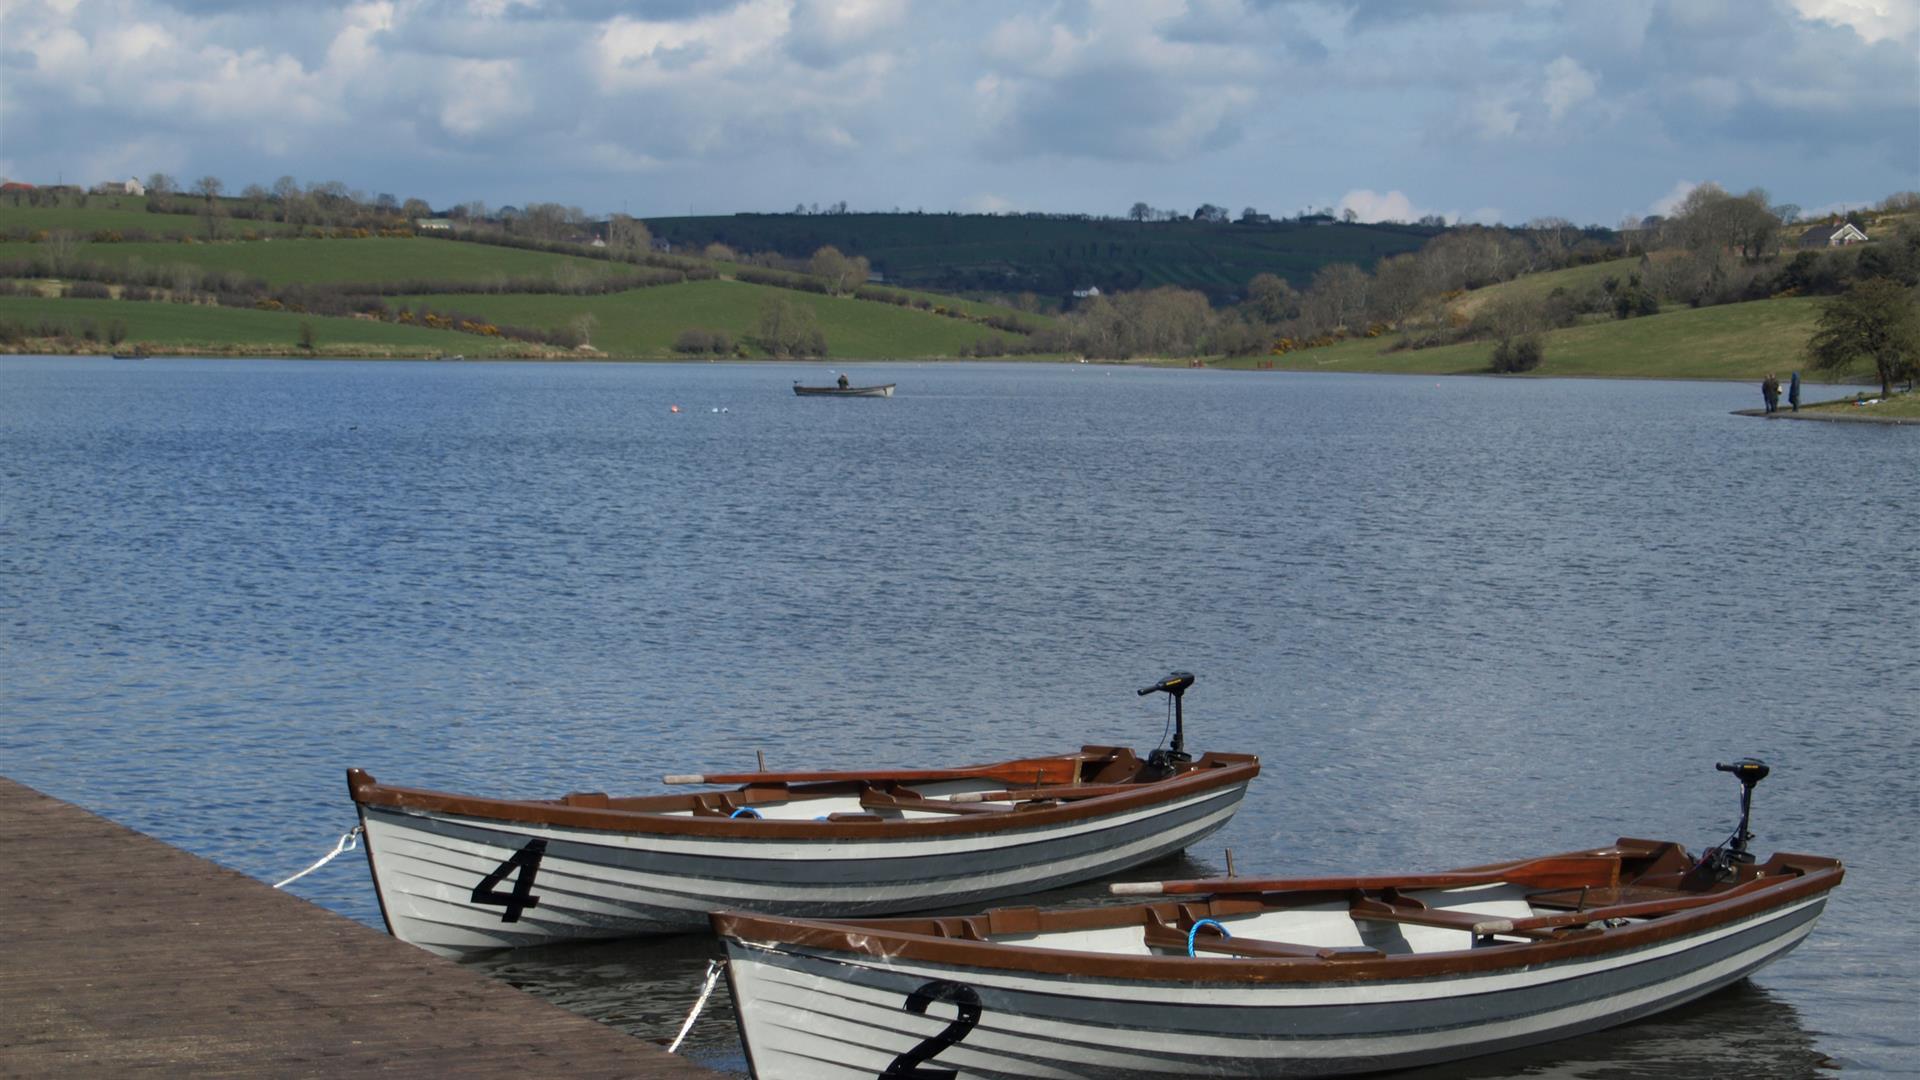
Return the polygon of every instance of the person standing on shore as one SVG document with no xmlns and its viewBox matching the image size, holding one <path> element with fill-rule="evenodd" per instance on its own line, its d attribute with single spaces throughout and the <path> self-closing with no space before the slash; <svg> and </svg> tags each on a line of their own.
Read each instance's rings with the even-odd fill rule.
<svg viewBox="0 0 1920 1080">
<path fill-rule="evenodd" d="M 1797 412 L 1799 408 L 1801 384 L 1799 371 L 1795 371 L 1791 374 L 1788 393 L 1788 399 L 1792 412 Z"/>
<path fill-rule="evenodd" d="M 1768 373 L 1764 378 L 1761 386 L 1766 413 L 1771 414 L 1777 411 L 1779 396 L 1779 384 L 1777 379 L 1772 373 Z"/>
</svg>

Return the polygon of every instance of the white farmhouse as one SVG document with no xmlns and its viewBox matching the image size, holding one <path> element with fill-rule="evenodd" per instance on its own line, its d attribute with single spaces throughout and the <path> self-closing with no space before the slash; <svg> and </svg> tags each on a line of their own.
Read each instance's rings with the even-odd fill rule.
<svg viewBox="0 0 1920 1080">
<path fill-rule="evenodd" d="M 1842 223 L 1837 226 L 1830 224 L 1824 224 L 1805 230 L 1799 240 L 1799 247 L 1836 247 L 1869 241 L 1868 235 L 1850 223 Z"/>
</svg>

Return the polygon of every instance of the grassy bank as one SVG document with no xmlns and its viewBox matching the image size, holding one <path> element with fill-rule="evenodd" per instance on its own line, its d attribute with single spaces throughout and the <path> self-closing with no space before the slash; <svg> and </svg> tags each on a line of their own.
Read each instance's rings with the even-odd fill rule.
<svg viewBox="0 0 1920 1080">
<path fill-rule="evenodd" d="M 518 343 L 464 334 L 350 318 L 330 318 L 298 314 L 182 304 L 104 300 L 41 300 L 19 297 L 0 297 L 0 319 L 33 325 L 43 320 L 62 326 L 84 351 L 105 352 L 142 346 L 155 353 L 222 355 L 315 355 L 428 357 L 455 354 L 470 356 L 512 356 L 542 353 Z M 113 324 L 124 324 L 124 339 L 116 345 L 108 338 Z M 310 329 L 314 349 L 302 348 L 303 326 Z M 47 351 L 47 344 L 28 341 L 24 351 Z M 90 342 L 83 337 L 90 327 L 97 339 Z"/>
<path fill-rule="evenodd" d="M 1531 375 L 1542 376 L 1758 380 L 1770 372 L 1783 375 L 1799 369 L 1805 381 L 1851 381 L 1843 377 L 1812 370 L 1802 351 L 1813 329 L 1821 301 L 1811 298 L 1789 298 L 1697 309 L 1684 309 L 1641 318 L 1593 322 L 1544 334 L 1544 361 Z M 1490 373 L 1493 342 L 1476 342 L 1418 350 L 1392 350 L 1392 335 L 1369 339 L 1356 339 L 1273 358 L 1274 366 L 1282 370 L 1375 372 L 1430 375 Z M 1257 358 L 1225 362 L 1224 367 L 1257 367 L 1265 360 Z"/>
</svg>

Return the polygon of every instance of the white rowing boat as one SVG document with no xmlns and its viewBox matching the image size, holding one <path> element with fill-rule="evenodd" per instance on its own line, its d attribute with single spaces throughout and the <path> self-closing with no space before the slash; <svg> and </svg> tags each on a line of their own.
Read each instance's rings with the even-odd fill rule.
<svg viewBox="0 0 1920 1080">
<path fill-rule="evenodd" d="M 1731 984 L 1791 950 L 1809 933 L 1844 871 L 1833 858 L 1782 854 L 1757 864 L 1745 852 L 1745 814 L 1735 846 L 1696 861 L 1676 843 L 1625 839 L 1603 848 L 1437 874 L 1265 880 L 1231 878 L 1114 888 L 1162 897 L 1153 902 L 1069 910 L 1005 909 L 943 918 L 834 920 L 717 913 L 741 1035 L 756 1077 L 784 1080 L 927 1076 L 986 1078 L 1251 1077 L 1340 1075 L 1412 1067 L 1558 1039 L 1651 1015 Z"/>
<path fill-rule="evenodd" d="M 394 936 L 447 955 L 568 940 L 705 930 L 711 910 L 730 908 L 788 915 L 897 913 L 976 903 L 1093 880 L 1181 851 L 1228 823 L 1260 768 L 1256 757 L 1212 752 L 1193 760 L 1185 752 L 1178 727 L 1171 750 L 1156 750 L 1143 762 L 1131 749 L 1088 745 L 1076 753 L 955 768 L 671 775 L 668 783 L 731 785 L 731 789 L 622 798 L 580 792 L 550 800 L 498 799 L 388 786 L 357 768 L 347 773 L 384 919 Z M 1193 678 L 1183 673 L 1152 687 L 1178 698 Z"/>
</svg>

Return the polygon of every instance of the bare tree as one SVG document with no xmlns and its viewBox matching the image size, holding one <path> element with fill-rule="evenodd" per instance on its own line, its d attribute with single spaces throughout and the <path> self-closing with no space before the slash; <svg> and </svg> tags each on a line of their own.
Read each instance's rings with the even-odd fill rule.
<svg viewBox="0 0 1920 1080">
<path fill-rule="evenodd" d="M 1153 208 L 1144 202 L 1136 202 L 1130 209 L 1128 215 L 1131 219 L 1137 222 L 1144 222 L 1150 219 L 1154 213 Z"/>
<path fill-rule="evenodd" d="M 214 241 L 220 239 L 222 219 L 226 216 L 226 207 L 220 202 L 219 197 L 224 189 L 224 183 L 218 178 L 208 174 L 194 183 L 194 193 L 202 198 L 201 216 L 208 241 Z"/>
<path fill-rule="evenodd" d="M 1302 306 L 1302 316 L 1317 333 L 1331 333 L 1342 328 L 1359 329 L 1366 309 L 1370 280 L 1363 270 L 1349 263 L 1337 263 L 1322 267 L 1316 274 Z"/>
<path fill-rule="evenodd" d="M 617 214 L 610 217 L 608 224 L 608 245 L 610 250 L 627 257 L 636 257 L 650 250 L 652 243 L 651 234 L 644 222 L 624 214 Z"/>
<path fill-rule="evenodd" d="M 864 282 L 868 271 L 865 259 L 850 259 L 833 246 L 829 245 L 816 250 L 808 262 L 807 272 L 825 281 L 834 293 L 849 291 L 856 283 Z"/>
<path fill-rule="evenodd" d="M 171 195 L 177 192 L 178 188 L 176 180 L 168 173 L 155 171 L 148 176 L 145 183 L 145 188 L 150 195 L 163 196 Z"/>
<path fill-rule="evenodd" d="M 1418 257 L 1412 254 L 1403 254 L 1382 259 L 1377 265 L 1369 293 L 1370 316 L 1386 324 L 1399 324 L 1418 310 L 1426 290 L 1426 272 Z"/>
<path fill-rule="evenodd" d="M 1274 325 L 1299 316 L 1299 295 L 1286 280 L 1272 273 L 1260 273 L 1249 282 L 1246 304 L 1260 321 Z"/>
</svg>

